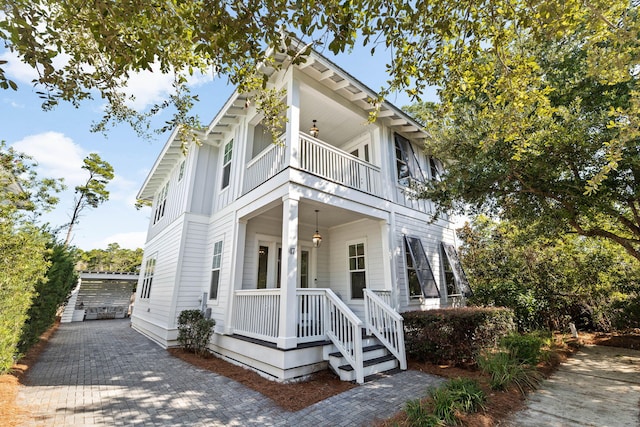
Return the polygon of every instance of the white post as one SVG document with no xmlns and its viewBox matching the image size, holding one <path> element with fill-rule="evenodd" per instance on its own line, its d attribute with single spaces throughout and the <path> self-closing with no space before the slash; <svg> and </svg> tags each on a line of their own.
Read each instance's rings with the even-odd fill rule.
<svg viewBox="0 0 640 427">
<path fill-rule="evenodd" d="M 298 206 L 299 200 L 289 195 L 283 197 L 282 249 L 281 280 L 281 296 L 280 301 L 279 334 L 277 342 L 277 347 L 285 349 L 297 347 L 297 330 L 296 317 L 297 305 L 296 292 L 298 277 L 297 271 L 298 245 Z"/>
<path fill-rule="evenodd" d="M 227 307 L 224 325 L 224 333 L 229 335 L 233 333 L 233 317 L 235 290 L 241 289 L 243 265 L 245 256 L 246 232 L 247 222 L 244 220 L 237 220 L 234 228 L 235 230 L 232 242 L 223 242 L 223 251 L 228 250 L 233 251 L 231 255 L 231 270 L 227 300 Z M 229 247 L 226 250 L 225 246 Z"/>
<path fill-rule="evenodd" d="M 286 158 L 289 165 L 293 168 L 299 168 L 300 164 L 300 139 L 299 135 L 300 123 L 300 99 L 299 82 L 294 78 L 293 67 L 291 67 L 287 84 L 287 103 L 288 107 L 287 112 L 287 132 L 286 145 L 287 149 Z"/>
</svg>

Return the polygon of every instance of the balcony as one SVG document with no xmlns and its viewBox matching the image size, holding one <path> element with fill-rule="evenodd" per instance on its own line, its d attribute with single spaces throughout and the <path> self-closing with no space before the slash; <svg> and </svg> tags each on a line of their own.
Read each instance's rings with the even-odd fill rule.
<svg viewBox="0 0 640 427">
<path fill-rule="evenodd" d="M 381 173 L 380 168 L 313 137 L 300 133 L 298 163 L 302 170 L 331 182 L 369 194 L 381 197 Z M 243 194 L 247 193 L 283 170 L 289 165 L 286 158 L 287 151 L 283 141 L 279 141 L 265 149 L 249 162 L 246 167 L 243 189 Z"/>
</svg>

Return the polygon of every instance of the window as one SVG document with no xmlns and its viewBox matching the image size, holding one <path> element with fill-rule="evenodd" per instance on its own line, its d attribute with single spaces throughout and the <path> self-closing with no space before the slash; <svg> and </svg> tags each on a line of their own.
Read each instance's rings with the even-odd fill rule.
<svg viewBox="0 0 640 427">
<path fill-rule="evenodd" d="M 258 253 L 258 270 L 257 289 L 267 289 L 268 268 L 269 247 L 260 245 Z"/>
<path fill-rule="evenodd" d="M 179 170 L 178 182 L 182 180 L 184 176 L 186 160 L 183 160 L 180 165 Z"/>
<path fill-rule="evenodd" d="M 157 255 L 153 255 L 152 257 L 147 258 L 145 265 L 142 286 L 140 294 L 140 299 L 148 299 L 150 295 L 151 287 L 152 285 Z"/>
<path fill-rule="evenodd" d="M 441 244 L 443 255 L 442 257 L 443 261 L 443 269 L 445 273 L 445 280 L 447 283 L 447 292 L 449 292 L 449 281 L 453 282 L 452 290 L 454 294 L 461 294 L 467 297 L 472 296 L 473 294 L 463 269 L 456 251 L 453 245 L 443 242 Z"/>
<path fill-rule="evenodd" d="M 407 187 L 413 179 L 422 182 L 424 181 L 424 176 L 417 157 L 409 140 L 395 133 L 395 143 L 396 163 L 398 183 Z"/>
<path fill-rule="evenodd" d="M 231 172 L 231 165 L 233 146 L 233 139 L 225 145 L 224 149 L 223 164 L 222 189 L 226 189 L 229 185 Z"/>
<path fill-rule="evenodd" d="M 366 286 L 365 251 L 365 247 L 364 243 L 358 243 L 356 244 L 352 244 L 348 246 L 348 260 L 351 289 L 351 299 L 364 299 L 364 290 Z"/>
<path fill-rule="evenodd" d="M 443 170 L 442 162 L 439 160 L 433 157 L 429 157 L 430 178 L 433 180 L 440 181 Z"/>
<path fill-rule="evenodd" d="M 433 273 L 420 239 L 414 237 L 404 236 L 406 257 L 408 282 L 410 298 L 418 298 L 422 296 L 427 297 L 439 297 L 440 295 Z"/>
<path fill-rule="evenodd" d="M 217 299 L 219 283 L 222 254 L 223 241 L 219 241 L 214 244 L 212 264 L 211 282 L 210 285 L 209 299 Z"/>
<path fill-rule="evenodd" d="M 165 213 L 166 203 L 168 191 L 169 181 L 163 187 L 158 194 L 156 204 L 154 215 L 154 219 L 153 223 L 155 224 L 160 221 L 163 217 Z"/>
</svg>

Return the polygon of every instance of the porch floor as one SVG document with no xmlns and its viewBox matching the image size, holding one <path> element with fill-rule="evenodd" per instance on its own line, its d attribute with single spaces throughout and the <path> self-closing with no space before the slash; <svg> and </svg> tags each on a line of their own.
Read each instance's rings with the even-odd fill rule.
<svg viewBox="0 0 640 427">
<path fill-rule="evenodd" d="M 231 334 L 230 337 L 269 348 L 284 351 L 290 351 L 321 346 L 329 345 L 333 344 L 328 340 L 317 341 L 304 343 L 299 343 L 296 347 L 289 349 L 279 349 L 276 344 L 271 342 L 245 336 L 237 334 Z"/>
</svg>

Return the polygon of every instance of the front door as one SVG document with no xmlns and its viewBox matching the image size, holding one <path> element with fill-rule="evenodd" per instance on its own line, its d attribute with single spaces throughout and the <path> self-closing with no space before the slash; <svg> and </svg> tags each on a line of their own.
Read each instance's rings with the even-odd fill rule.
<svg viewBox="0 0 640 427">
<path fill-rule="evenodd" d="M 257 289 L 278 288 L 281 286 L 282 271 L 281 272 L 282 256 L 282 248 L 280 242 L 270 242 L 260 241 L 258 249 L 258 256 Z M 299 252 L 298 263 L 298 287 L 303 288 L 309 288 L 310 284 L 312 256 L 309 247 L 302 247 Z"/>
</svg>

